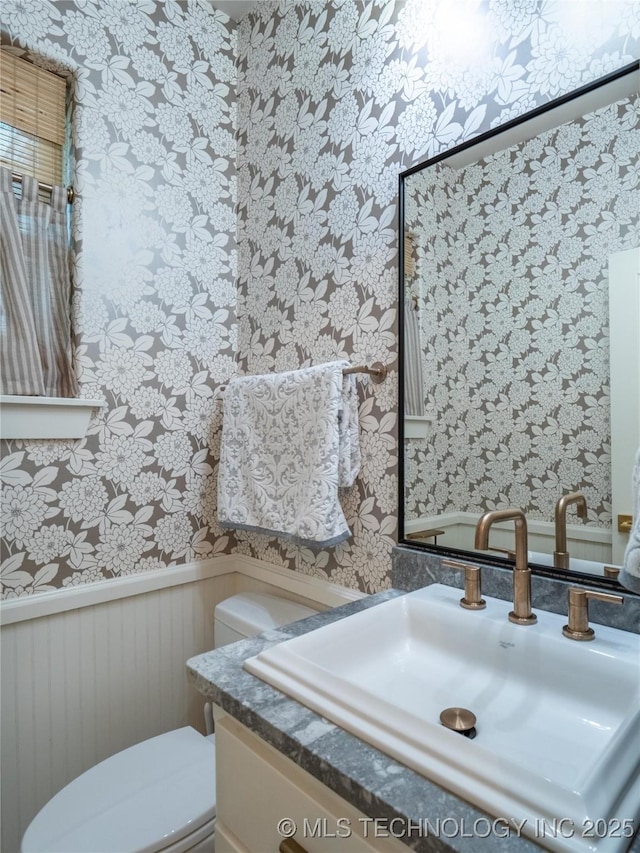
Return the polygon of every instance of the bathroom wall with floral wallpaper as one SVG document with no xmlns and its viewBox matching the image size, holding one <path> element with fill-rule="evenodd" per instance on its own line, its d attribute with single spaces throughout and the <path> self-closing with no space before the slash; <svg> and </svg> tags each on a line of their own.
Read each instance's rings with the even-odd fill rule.
<svg viewBox="0 0 640 853">
<path fill-rule="evenodd" d="M 216 525 L 214 469 L 220 430 L 220 405 L 213 391 L 234 372 L 236 343 L 235 236 L 235 37 L 229 18 L 204 2 L 102 0 L 6 0 L 2 4 L 3 46 L 68 77 L 73 96 L 72 116 L 74 161 L 71 180 L 76 191 L 72 212 L 74 258 L 76 358 L 83 397 L 103 399 L 107 406 L 93 419 L 86 439 L 74 441 L 3 441 L 2 582 L 5 599 L 200 559 L 224 551 L 230 540 Z"/>
<path fill-rule="evenodd" d="M 397 174 L 410 165 L 631 61 L 640 47 L 640 8 L 636 0 L 570 2 L 534 3 L 499 0 L 266 0 L 234 29 L 209 3 L 139 0 L 76 0 L 71 4 L 26 0 L 4 0 L 2 14 L 12 48 L 33 50 L 73 70 L 77 83 L 78 184 L 84 203 L 74 214 L 78 247 L 78 360 L 85 394 L 105 396 L 108 406 L 87 440 L 71 444 L 11 442 L 4 457 L 11 498 L 6 500 L 6 595 L 17 595 L 238 551 L 370 592 L 386 587 L 397 524 Z M 222 535 L 215 522 L 215 479 L 220 416 L 212 393 L 234 370 L 234 354 L 241 372 L 279 371 L 341 357 L 359 363 L 380 360 L 392 366 L 388 380 L 380 385 L 359 379 L 363 471 L 342 502 L 354 536 L 336 548 L 316 553 L 262 534 Z M 239 246 L 236 279 L 234 235 Z"/>
<path fill-rule="evenodd" d="M 343 356 L 357 363 L 380 360 L 393 366 L 389 380 L 379 386 L 360 380 L 362 472 L 343 500 L 354 537 L 330 551 L 315 554 L 258 535 L 240 546 L 257 556 L 370 592 L 387 586 L 391 548 L 396 536 L 397 386 L 397 200 L 399 171 L 632 61 L 640 53 L 640 5 L 636 2 L 513 2 L 509 0 L 462 0 L 458 3 L 423 0 L 312 0 L 260 5 L 258 14 L 240 23 L 238 34 L 239 352 L 241 368 L 248 372 L 287 369 Z"/>
<path fill-rule="evenodd" d="M 588 526 L 611 529 L 611 458 L 608 278 L 609 255 L 640 245 L 640 199 L 637 164 L 640 157 L 640 98 L 624 99 L 460 169 L 439 164 L 413 174 L 405 181 L 407 224 L 417 243 L 417 276 L 411 286 L 420 303 L 425 405 L 432 417 L 427 440 L 406 443 L 405 509 L 407 519 L 518 506 L 531 518 L 552 523 L 556 501 L 565 493 L 579 489 L 586 496 Z"/>
</svg>

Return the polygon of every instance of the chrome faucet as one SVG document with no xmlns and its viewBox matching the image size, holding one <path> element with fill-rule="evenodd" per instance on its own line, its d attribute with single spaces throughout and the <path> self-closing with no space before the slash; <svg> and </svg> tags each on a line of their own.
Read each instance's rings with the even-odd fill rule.
<svg viewBox="0 0 640 853">
<path fill-rule="evenodd" d="M 510 612 L 508 617 L 511 622 L 522 625 L 534 624 L 538 619 L 531 609 L 531 573 L 528 563 L 527 519 L 521 509 L 510 508 L 503 510 L 497 510 L 484 513 L 477 522 L 475 538 L 475 549 L 489 550 L 489 532 L 491 527 L 495 522 L 513 520 L 515 525 L 515 564 L 513 570 L 513 599 L 514 609 Z"/>
<path fill-rule="evenodd" d="M 567 551 L 566 514 L 568 506 L 572 504 L 576 505 L 578 518 L 587 518 L 587 507 L 586 500 L 583 494 L 579 492 L 573 492 L 563 495 L 558 501 L 555 508 L 555 536 L 554 567 L 564 569 L 568 569 L 570 564 L 570 556 Z"/>
</svg>

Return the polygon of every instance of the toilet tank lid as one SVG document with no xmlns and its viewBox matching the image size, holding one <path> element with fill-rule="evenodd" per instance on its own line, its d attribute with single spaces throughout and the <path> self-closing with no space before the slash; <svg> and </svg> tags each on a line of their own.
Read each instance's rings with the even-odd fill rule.
<svg viewBox="0 0 640 853">
<path fill-rule="evenodd" d="M 216 805 L 215 774 L 215 744 L 190 727 L 184 727 L 139 743 L 99 763 L 75 779 L 53 797 L 33 819 L 22 840 L 21 853 L 52 853 L 132 851 L 139 853 L 155 853 L 180 841 L 214 818 Z"/>
<path fill-rule="evenodd" d="M 246 636 L 251 636 L 269 629 L 280 627 L 294 621 L 316 614 L 318 611 L 301 604 L 269 594 L 248 592 L 235 595 L 220 602 L 215 609 L 215 619 L 233 630 Z"/>
</svg>

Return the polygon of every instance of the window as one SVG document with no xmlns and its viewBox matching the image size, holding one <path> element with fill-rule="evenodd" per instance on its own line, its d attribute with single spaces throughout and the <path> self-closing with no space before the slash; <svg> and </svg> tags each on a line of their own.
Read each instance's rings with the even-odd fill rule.
<svg viewBox="0 0 640 853">
<path fill-rule="evenodd" d="M 70 314 L 71 288 L 68 257 L 68 197 L 63 185 L 67 170 L 66 115 L 66 80 L 0 49 L 0 208 L 2 219 L 2 240 L 0 244 L 3 278 L 0 305 L 0 379 L 2 383 L 3 437 L 78 437 L 68 422 L 69 415 L 95 402 L 77 400 L 78 388 L 73 369 Z M 33 433 L 35 419 L 47 424 L 48 435 Z M 57 433 L 52 421 L 58 411 L 65 422 Z M 12 416 L 17 405 L 19 422 L 14 428 Z M 41 415 L 47 405 L 47 418 L 33 418 L 37 414 Z"/>
<path fill-rule="evenodd" d="M 404 237 L 404 272 L 405 278 L 413 279 L 416 273 L 416 238 L 414 234 L 409 232 L 405 232 Z"/>
<path fill-rule="evenodd" d="M 76 397 L 77 385 L 72 366 L 70 315 L 71 286 L 69 272 L 66 190 L 61 186 L 65 128 L 66 83 L 64 79 L 16 57 L 7 51 L 0 51 L 0 119 L 1 125 L 0 214 L 2 218 L 2 241 L 0 248 L 3 276 L 0 309 L 0 360 L 2 391 L 7 394 L 46 397 Z M 48 199 L 42 199 L 44 184 L 48 190 Z"/>
</svg>

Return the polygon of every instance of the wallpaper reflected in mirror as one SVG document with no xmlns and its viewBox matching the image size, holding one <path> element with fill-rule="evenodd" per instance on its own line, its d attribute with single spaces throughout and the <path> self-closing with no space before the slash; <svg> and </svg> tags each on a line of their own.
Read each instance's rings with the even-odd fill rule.
<svg viewBox="0 0 640 853">
<path fill-rule="evenodd" d="M 632 420 L 623 396 L 612 404 L 610 366 L 618 319 L 610 313 L 610 290 L 629 286 L 618 282 L 619 270 L 639 268 L 640 225 L 637 161 L 640 154 L 640 129 L 636 71 L 627 76 L 631 91 L 585 113 L 554 120 L 551 112 L 544 117 L 548 128 L 512 143 L 493 136 L 491 153 L 467 148 L 404 177 L 404 240 L 414 258 L 404 269 L 405 328 L 418 327 L 418 347 L 409 331 L 405 335 L 405 395 L 407 404 L 418 359 L 424 396 L 422 417 L 405 422 L 404 459 L 404 532 L 412 542 L 450 549 L 474 550 L 475 522 L 483 511 L 511 506 L 523 509 L 528 517 L 530 560 L 540 565 L 562 567 L 556 536 L 567 536 L 568 570 L 603 576 L 605 565 L 621 562 L 627 537 L 612 526 L 612 514 L 631 509 L 630 482 L 640 425 L 630 422 L 623 444 L 612 448 L 612 423 Z M 507 525 L 492 532 L 491 543 L 496 553 L 513 548 L 513 529 Z M 626 475 L 612 477 L 612 452 L 629 456 Z M 559 506 L 558 501 L 570 492 L 582 496 Z M 420 437 L 413 437 L 416 420 L 421 421 Z M 619 340 L 617 357 L 625 363 Z"/>
</svg>

